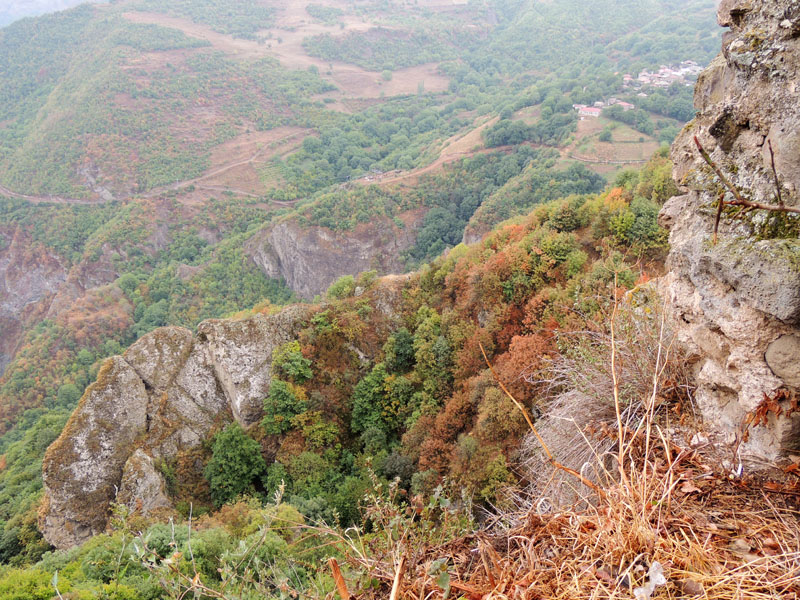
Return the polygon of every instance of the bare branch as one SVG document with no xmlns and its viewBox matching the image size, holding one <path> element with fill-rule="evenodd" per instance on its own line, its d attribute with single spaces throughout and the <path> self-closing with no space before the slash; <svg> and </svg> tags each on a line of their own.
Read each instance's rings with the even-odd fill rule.
<svg viewBox="0 0 800 600">
<path fill-rule="evenodd" d="M 791 207 L 784 204 L 780 193 L 780 189 L 774 165 L 774 157 L 772 150 L 771 143 L 769 143 L 770 152 L 773 157 L 772 162 L 772 166 L 776 184 L 779 204 L 775 205 L 760 203 L 751 201 L 744 198 L 739 190 L 730 182 L 720 170 L 709 154 L 702 146 L 697 136 L 694 136 L 695 143 L 703 159 L 711 168 L 725 186 L 734 196 L 736 200 L 728 201 L 721 201 L 718 210 L 717 224 L 715 226 L 715 242 L 716 240 L 716 232 L 723 205 L 727 205 L 744 207 L 749 210 L 757 209 L 778 212 L 800 214 L 800 207 Z"/>
<path fill-rule="evenodd" d="M 782 208 L 784 204 L 781 193 L 780 185 L 776 169 L 775 164 L 774 154 L 771 142 L 771 140 L 767 140 L 768 146 L 770 153 L 771 162 L 771 166 L 775 182 L 776 189 L 778 202 Z"/>
<path fill-rule="evenodd" d="M 481 343 L 479 343 L 480 348 L 487 365 L 492 375 L 505 394 L 510 398 L 515 405 L 522 413 L 527 423 L 541 445 L 547 457 L 548 461 L 555 468 L 561 470 L 577 478 L 585 485 L 605 499 L 606 495 L 602 489 L 573 469 L 565 466 L 556 461 L 543 439 L 536 429 L 526 409 L 510 392 L 496 374 Z"/>
</svg>

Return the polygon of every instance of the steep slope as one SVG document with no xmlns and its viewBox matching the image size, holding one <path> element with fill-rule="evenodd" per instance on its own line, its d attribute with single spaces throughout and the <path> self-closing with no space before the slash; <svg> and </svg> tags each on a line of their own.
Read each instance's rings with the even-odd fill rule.
<svg viewBox="0 0 800 600">
<path fill-rule="evenodd" d="M 0 297 L 5 371 L 0 382 L 0 460 L 0 516 L 4 531 L 0 561 L 39 551 L 32 521 L 41 488 L 38 462 L 105 361 L 159 325 L 193 328 L 206 319 L 263 311 L 297 297 L 275 276 L 282 276 L 299 293 L 311 298 L 340 276 L 355 276 L 365 268 L 398 273 L 432 260 L 464 239 L 476 241 L 505 217 L 526 215 L 537 203 L 569 192 L 600 192 L 604 182 L 588 169 L 572 169 L 563 158 L 550 174 L 555 155 L 574 129 L 573 103 L 593 101 L 620 92 L 620 67 L 656 67 L 663 58 L 705 60 L 710 0 L 667 2 L 666 19 L 680 12 L 698 16 L 696 27 L 649 31 L 643 44 L 639 27 L 654 27 L 658 2 L 634 3 L 637 9 L 614 24 L 574 2 L 539 3 L 498 1 L 482 5 L 369 1 L 313 4 L 192 0 L 169 3 L 133 0 L 85 7 L 13 25 L 0 33 L 0 200 L 4 294 Z M 536 51 L 506 52 L 499 41 L 536 39 Z M 638 201 L 627 218 L 641 219 L 652 213 L 652 206 Z M 536 52 L 561 47 L 557 64 L 544 64 Z M 614 243 L 625 244 L 637 236 L 619 225 Z M 613 47 L 608 31 L 631 36 L 624 47 Z M 304 39 L 327 34 L 312 57 Z M 463 231 L 480 206 L 491 197 L 467 237 Z M 671 90 L 667 102 L 682 102 L 687 92 Z M 565 36 L 576 27 L 576 14 L 584 36 Z M 580 252 L 569 259 L 575 269 L 583 260 Z M 647 44 L 658 42 L 658 53 L 649 54 Z M 346 278 L 335 289 L 350 289 Z"/>
<path fill-rule="evenodd" d="M 590 260 L 596 245 L 628 247 L 633 253 L 657 258 L 647 268 L 657 271 L 664 236 L 655 223 L 658 204 L 635 194 L 654 189 L 647 177 L 596 196 L 577 196 L 543 205 L 517 222 L 501 226 L 472 248 L 461 246 L 418 274 L 374 280 L 374 274 L 332 286 L 328 303 L 237 319 L 201 322 L 197 335 L 174 327 L 158 329 L 133 344 L 123 356 L 108 359 L 44 461 L 45 500 L 40 523 L 48 541 L 59 547 L 71 547 L 106 529 L 109 503 L 125 501 L 132 510 L 147 514 L 164 507 L 162 501 L 149 505 L 143 491 L 166 488 L 159 478 L 171 473 L 170 504 L 191 501 L 200 505 L 231 492 L 202 477 L 209 458 L 206 440 L 236 419 L 258 443 L 266 469 L 253 481 L 231 482 L 231 486 L 270 494 L 282 480 L 293 505 L 318 517 L 337 510 L 342 520 L 356 519 L 358 497 L 369 483 L 368 464 L 385 478 L 400 477 L 404 486 L 429 491 L 446 475 L 487 502 L 512 478 L 516 444 L 525 424 L 485 369 L 480 345 L 487 349 L 501 375 L 522 401 L 532 403 L 536 392 L 525 380 L 558 352 L 557 331 L 562 328 L 584 328 L 607 309 L 606 288 L 616 275 L 622 285 L 631 287 L 643 276 L 644 260 L 626 262 L 618 251 Z M 132 414 L 109 424 L 115 406 Z"/>
<path fill-rule="evenodd" d="M 735 201 L 733 194 L 700 156 L 694 137 L 710 152 L 713 162 L 748 201 L 772 205 L 784 204 L 795 209 L 800 205 L 800 152 L 800 99 L 796 84 L 800 62 L 800 3 L 769 1 L 757 4 L 728 0 L 719 5 L 719 22 L 730 28 L 721 53 L 700 78 L 694 95 L 698 117 L 685 128 L 672 148 L 676 179 L 686 193 L 669 201 L 662 211 L 662 222 L 670 227 L 669 289 L 682 336 L 695 353 L 699 403 L 709 423 L 717 426 L 752 459 L 771 459 L 800 448 L 800 414 L 786 402 L 797 392 L 800 312 L 800 220 L 796 213 L 728 208 L 723 211 L 716 242 L 713 231 L 719 199 Z M 767 419 L 771 428 L 747 428 L 755 420 Z"/>
</svg>

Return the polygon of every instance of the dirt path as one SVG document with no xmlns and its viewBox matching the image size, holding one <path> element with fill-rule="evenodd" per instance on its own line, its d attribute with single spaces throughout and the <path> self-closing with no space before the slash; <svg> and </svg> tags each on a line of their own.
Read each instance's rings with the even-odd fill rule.
<svg viewBox="0 0 800 600">
<path fill-rule="evenodd" d="M 366 176 L 359 179 L 357 183 L 386 185 L 397 183 L 413 183 L 421 176 L 436 170 L 449 163 L 463 158 L 467 158 L 480 153 L 498 150 L 497 148 L 487 149 L 483 148 L 483 131 L 497 122 L 500 117 L 495 117 L 486 121 L 475 128 L 464 134 L 457 134 L 444 142 L 438 158 L 427 166 L 404 172 L 392 171 L 379 176 Z"/>
<path fill-rule="evenodd" d="M 196 178 L 182 181 L 169 185 L 155 188 L 142 196 L 148 198 L 157 196 L 167 191 L 176 191 L 192 186 L 210 191 L 229 192 L 244 196 L 258 198 L 259 194 L 249 191 L 241 190 L 225 185 L 214 185 L 215 182 L 205 183 L 238 168 L 252 165 L 258 162 L 267 162 L 262 159 L 267 151 L 284 147 L 293 140 L 298 140 L 306 135 L 309 130 L 293 127 L 288 127 L 266 133 L 274 133 L 282 129 L 282 134 L 277 137 L 271 135 L 267 137 L 261 136 L 261 144 L 251 141 L 247 143 L 254 143 L 256 148 L 254 152 L 245 158 L 228 163 L 208 171 Z M 230 146 L 236 143 L 239 138 L 235 138 L 222 146 Z"/>
<path fill-rule="evenodd" d="M 53 195 L 28 195 L 15 192 L 9 189 L 4 186 L 0 185 L 0 195 L 6 196 L 12 198 L 23 199 L 33 203 L 73 204 L 84 205 L 103 204 L 114 200 L 94 199 L 81 199 L 69 198 Z"/>
</svg>

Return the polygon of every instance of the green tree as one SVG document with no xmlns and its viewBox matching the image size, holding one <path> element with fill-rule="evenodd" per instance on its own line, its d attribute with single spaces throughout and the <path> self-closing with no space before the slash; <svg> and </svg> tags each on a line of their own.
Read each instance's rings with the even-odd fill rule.
<svg viewBox="0 0 800 600">
<path fill-rule="evenodd" d="M 215 436 L 212 448 L 212 456 L 204 471 L 204 475 L 209 482 L 212 500 L 218 507 L 242 494 L 255 492 L 256 484 L 265 473 L 267 468 L 260 451 L 260 445 L 254 440 L 246 435 L 238 423 L 232 423 Z"/>
<path fill-rule="evenodd" d="M 327 293 L 328 298 L 335 299 L 341 299 L 353 295 L 356 286 L 354 277 L 351 275 L 345 275 L 336 280 L 328 289 L 326 295 Z"/>
<path fill-rule="evenodd" d="M 265 432 L 272 435 L 283 434 L 291 429 L 291 422 L 292 418 L 304 412 L 308 409 L 305 397 L 301 389 L 293 386 L 289 383 L 278 379 L 272 380 L 268 397 L 264 402 L 264 417 L 262 424 Z"/>
<path fill-rule="evenodd" d="M 415 358 L 414 343 L 413 337 L 407 329 L 403 327 L 390 336 L 383 347 L 385 358 L 385 363 L 389 372 L 396 373 L 404 373 L 410 370 L 414 365 Z"/>
<path fill-rule="evenodd" d="M 80 398 L 81 394 L 77 387 L 73 384 L 69 383 L 59 387 L 57 394 L 57 404 L 61 407 L 71 408 L 75 406 Z"/>
<path fill-rule="evenodd" d="M 288 378 L 295 383 L 301 384 L 311 378 L 313 374 L 311 368 L 312 361 L 305 358 L 302 354 L 299 342 L 295 340 L 281 346 L 273 351 L 272 360 L 272 364 L 273 372 Z"/>
</svg>

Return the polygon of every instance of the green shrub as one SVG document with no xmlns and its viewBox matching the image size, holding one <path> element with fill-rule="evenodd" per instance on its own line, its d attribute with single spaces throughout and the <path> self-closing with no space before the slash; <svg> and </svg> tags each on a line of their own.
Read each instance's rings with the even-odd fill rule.
<svg viewBox="0 0 800 600">
<path fill-rule="evenodd" d="M 20 569 L 9 569 L 0 579 L 0 598 L 7 600 L 52 600 L 55 591 L 51 583 L 52 575 L 37 569 L 24 570 Z M 63 591 L 68 590 L 65 585 Z"/>
<path fill-rule="evenodd" d="M 254 440 L 246 435 L 238 423 L 232 423 L 215 436 L 212 448 L 212 457 L 205 469 L 204 474 L 209 483 L 211 496 L 214 503 L 218 507 L 240 495 L 255 492 L 255 485 L 266 471 L 266 465 L 261 453 L 260 445 Z"/>
<path fill-rule="evenodd" d="M 291 419 L 309 409 L 304 395 L 301 389 L 279 379 L 273 379 L 270 386 L 269 396 L 264 400 L 264 417 L 262 421 L 262 426 L 265 432 L 271 435 L 276 435 L 285 433 L 291 429 Z"/>
<path fill-rule="evenodd" d="M 327 297 L 331 299 L 340 299 L 352 296 L 355 290 L 355 278 L 351 275 L 345 275 L 336 280 L 328 289 L 326 293 Z"/>
<path fill-rule="evenodd" d="M 295 340 L 284 345 L 273 351 L 272 360 L 272 365 L 273 371 L 285 377 L 298 384 L 302 384 L 312 377 L 311 361 L 303 356 L 301 350 L 299 342 Z"/>
</svg>

